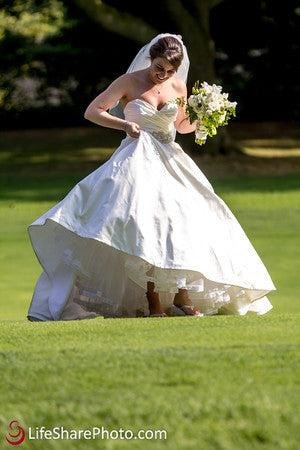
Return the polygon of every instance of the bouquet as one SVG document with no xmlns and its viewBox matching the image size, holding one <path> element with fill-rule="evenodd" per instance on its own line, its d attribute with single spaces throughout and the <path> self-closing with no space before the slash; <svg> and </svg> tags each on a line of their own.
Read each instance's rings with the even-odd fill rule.
<svg viewBox="0 0 300 450">
<path fill-rule="evenodd" d="M 222 93 L 222 87 L 214 84 L 210 85 L 206 82 L 201 83 L 199 87 L 199 81 L 197 81 L 192 89 L 192 95 L 188 98 L 185 110 L 187 118 L 191 124 L 196 121 L 195 140 L 197 144 L 202 145 L 206 142 L 207 136 L 211 137 L 217 133 L 217 127 L 227 125 L 231 116 L 236 116 L 235 111 L 237 103 L 228 101 L 228 93 Z M 185 103 L 183 100 L 182 107 Z"/>
</svg>

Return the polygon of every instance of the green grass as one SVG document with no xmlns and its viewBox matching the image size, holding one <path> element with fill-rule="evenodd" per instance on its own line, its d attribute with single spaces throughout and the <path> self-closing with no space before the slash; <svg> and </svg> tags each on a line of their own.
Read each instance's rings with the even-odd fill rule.
<svg viewBox="0 0 300 450">
<path fill-rule="evenodd" d="M 300 311 L 298 296 L 298 273 L 300 238 L 299 227 L 299 175 L 288 176 L 248 177 L 229 177 L 212 180 L 216 191 L 232 209 L 269 271 L 278 290 L 273 296 L 277 312 Z M 0 304 L 0 318 L 5 319 L 21 319 L 25 317 L 36 280 L 40 272 L 40 267 L 33 254 L 27 234 L 26 227 L 61 199 L 84 174 L 30 175 L 22 174 L 2 175 L 1 182 L 2 200 L 0 204 L 0 214 L 3 219 L 0 224 L 0 240 L 1 244 L 0 263 L 0 286 L 2 297 Z"/>
<path fill-rule="evenodd" d="M 45 426 L 50 429 L 62 425 L 67 429 L 87 429 L 104 426 L 107 430 L 130 429 L 136 434 L 139 429 L 166 430 L 168 434 L 167 441 L 134 441 L 134 448 L 223 449 L 297 449 L 299 436 L 298 398 L 296 389 L 299 379 L 297 372 L 297 346 L 295 340 L 299 315 L 278 314 L 259 317 L 238 317 L 218 316 L 199 319 L 190 318 L 150 319 L 96 319 L 88 321 L 61 323 L 27 323 L 23 321 L 2 322 L 1 396 L 3 408 L 0 415 L 1 434 L 6 433 L 11 419 L 18 420 L 24 429 Z M 44 445 L 32 440 L 23 442 L 23 448 L 131 448 L 133 441 L 42 441 Z"/>
<path fill-rule="evenodd" d="M 168 435 L 167 440 L 39 441 L 25 439 L 20 448 L 29 449 L 125 448 L 228 449 L 299 449 L 299 322 L 300 314 L 299 291 L 299 175 L 233 176 L 210 178 L 217 192 L 234 212 L 268 269 L 277 288 L 269 297 L 275 308 L 265 316 L 216 316 L 199 318 L 139 319 L 108 319 L 49 323 L 29 323 L 26 317 L 33 289 L 40 270 L 31 248 L 26 229 L 28 225 L 62 198 L 74 184 L 90 171 L 84 163 L 81 171 L 62 172 L 60 162 L 49 175 L 42 166 L 37 174 L 37 165 L 25 168 L 20 158 L 15 171 L 12 156 L 1 175 L 0 228 L 0 288 L 1 292 L 0 311 L 0 400 L 0 448 L 12 448 L 4 439 L 11 420 L 18 420 L 23 428 L 63 426 L 67 429 L 87 429 L 104 426 L 107 430 L 130 429 L 135 433 L 140 429 L 165 429 Z"/>
</svg>

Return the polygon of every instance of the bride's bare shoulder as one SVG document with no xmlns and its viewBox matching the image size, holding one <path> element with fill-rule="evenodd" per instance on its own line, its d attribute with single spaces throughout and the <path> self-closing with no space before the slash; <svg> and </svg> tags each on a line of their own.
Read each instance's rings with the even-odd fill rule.
<svg viewBox="0 0 300 450">
<path fill-rule="evenodd" d="M 125 85 L 131 84 L 132 80 L 131 74 L 128 74 L 126 73 L 119 76 L 119 77 L 114 80 L 112 84 Z"/>
<path fill-rule="evenodd" d="M 145 72 L 141 70 L 139 71 L 128 73 L 126 73 L 120 76 L 119 78 L 125 81 L 130 82 L 134 82 L 143 78 L 143 72 Z"/>
<path fill-rule="evenodd" d="M 141 77 L 140 71 L 138 72 L 126 73 L 120 76 L 116 79 L 114 81 L 112 84 L 115 86 L 120 86 L 123 90 L 127 91 L 140 83 L 142 78 Z"/>
<path fill-rule="evenodd" d="M 180 95 L 185 95 L 186 91 L 186 86 L 185 82 L 181 79 L 174 76 L 172 79 L 172 87 L 180 97 Z"/>
<path fill-rule="evenodd" d="M 140 70 L 130 73 L 126 74 L 128 77 L 128 81 L 133 84 L 140 83 L 144 80 L 145 76 L 144 70 Z"/>
</svg>

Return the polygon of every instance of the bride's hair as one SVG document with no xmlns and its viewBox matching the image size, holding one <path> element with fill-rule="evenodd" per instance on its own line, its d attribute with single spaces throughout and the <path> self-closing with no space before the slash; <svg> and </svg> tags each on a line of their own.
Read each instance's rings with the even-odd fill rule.
<svg viewBox="0 0 300 450">
<path fill-rule="evenodd" d="M 175 38 L 171 36 L 167 36 L 159 39 L 156 43 L 151 46 L 150 50 L 150 54 L 151 60 L 160 57 L 166 59 L 177 71 L 183 59 L 183 49 L 181 43 Z"/>
</svg>

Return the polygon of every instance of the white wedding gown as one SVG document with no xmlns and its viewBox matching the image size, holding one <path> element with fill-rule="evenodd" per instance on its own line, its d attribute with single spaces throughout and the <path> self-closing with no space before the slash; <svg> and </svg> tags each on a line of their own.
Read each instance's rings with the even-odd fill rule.
<svg viewBox="0 0 300 450">
<path fill-rule="evenodd" d="M 92 318 L 101 315 L 105 317 L 130 317 L 145 316 L 149 314 L 146 296 L 147 281 L 153 281 L 165 308 L 171 305 L 178 288 L 188 289 L 190 298 L 198 309 L 206 315 L 219 314 L 264 314 L 273 307 L 265 295 L 275 288 L 267 271 L 236 219 L 225 204 L 214 192 L 213 188 L 198 167 L 173 139 L 177 105 L 170 101 L 159 111 L 143 100 L 135 99 L 127 104 L 124 111 L 126 119 L 138 123 L 142 130 L 138 139 L 127 136 L 108 161 L 76 185 L 62 201 L 28 227 L 33 248 L 44 270 L 38 280 L 27 317 L 44 321 Z"/>
</svg>

